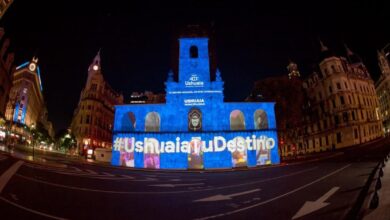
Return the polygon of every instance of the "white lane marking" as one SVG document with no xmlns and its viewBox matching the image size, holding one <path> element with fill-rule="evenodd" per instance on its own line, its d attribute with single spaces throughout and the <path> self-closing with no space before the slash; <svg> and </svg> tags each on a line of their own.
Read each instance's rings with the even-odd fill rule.
<svg viewBox="0 0 390 220">
<path fill-rule="evenodd" d="M 74 166 L 69 167 L 77 171 L 78 172 L 84 172 L 82 170 Z"/>
<path fill-rule="evenodd" d="M 303 216 L 318 210 L 330 204 L 330 203 L 325 202 L 328 198 L 336 192 L 340 187 L 334 187 L 318 199 L 315 201 L 306 201 L 302 207 L 299 210 L 292 218 L 293 219 L 295 219 Z"/>
<path fill-rule="evenodd" d="M 65 218 L 63 218 L 55 216 L 41 212 L 34 210 L 18 204 L 8 200 L 5 198 L 0 196 L 0 199 L 5 202 L 16 207 L 32 213 L 49 218 L 61 220 L 65 220 Z"/>
<path fill-rule="evenodd" d="M 228 212 L 214 215 L 198 218 L 196 219 L 201 220 L 202 220 L 220 217 L 227 216 L 236 213 L 240 212 L 256 207 L 266 204 L 284 197 L 289 195 L 306 188 L 314 184 L 331 176 L 342 171 L 352 165 L 350 164 L 347 165 L 336 170 L 330 173 L 311 182 L 286 193 L 272 198 L 262 202 L 249 206 L 243 208 Z"/>
<path fill-rule="evenodd" d="M 132 181 L 134 182 L 146 182 L 155 181 L 159 180 L 155 178 L 150 178 L 148 177 L 144 179 L 136 179 Z"/>
<path fill-rule="evenodd" d="M 18 161 L 15 163 L 6 171 L 0 176 L 0 194 L 4 188 L 13 175 L 16 173 L 19 168 L 24 162 L 22 161 Z"/>
<path fill-rule="evenodd" d="M 65 188 L 75 190 L 85 191 L 98 192 L 104 193 L 125 194 L 173 194 L 190 193 L 208 191 L 213 190 L 217 190 L 229 188 L 233 188 L 237 186 L 241 186 L 244 184 L 231 185 L 231 186 L 203 188 L 202 189 L 186 190 L 164 191 L 160 191 L 152 192 L 148 191 L 144 192 L 140 191 L 114 191 L 98 190 L 86 188 L 68 186 L 49 182 L 32 178 L 18 174 L 14 175 L 25 179 L 32 181 L 41 183 L 57 187 Z M 312 168 L 281 176 L 267 179 L 250 183 L 251 184 L 261 182 L 266 182 L 272 180 L 295 175 L 315 169 L 317 168 L 315 167 L 313 168 Z M 146 181 L 144 180 L 133 180 L 133 182 L 136 181 Z"/>
<path fill-rule="evenodd" d="M 100 175 L 98 173 L 94 171 L 89 169 L 85 169 L 85 171 L 91 174 L 98 175 Z"/>
<path fill-rule="evenodd" d="M 237 193 L 226 195 L 224 195 L 220 194 L 208 197 L 201 199 L 195 200 L 192 202 L 211 202 L 227 200 L 231 200 L 233 196 L 234 197 L 239 196 L 252 193 L 255 192 L 260 191 L 260 189 L 255 189 L 253 190 L 245 191 Z"/>
<path fill-rule="evenodd" d="M 120 176 L 128 179 L 135 179 L 135 177 L 128 175 L 127 175 L 124 174 Z"/>
<path fill-rule="evenodd" d="M 106 176 L 114 177 L 116 176 L 112 174 L 107 172 L 101 172 L 102 174 Z"/>
<path fill-rule="evenodd" d="M 195 186 L 204 185 L 204 183 L 191 183 L 189 184 L 158 184 L 150 185 L 148 186 L 164 187 L 172 188 L 176 187 L 185 186 Z"/>
</svg>

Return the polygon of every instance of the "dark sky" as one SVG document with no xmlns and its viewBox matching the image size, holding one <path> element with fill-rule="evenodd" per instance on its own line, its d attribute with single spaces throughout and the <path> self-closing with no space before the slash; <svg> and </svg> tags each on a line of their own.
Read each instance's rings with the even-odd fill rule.
<svg viewBox="0 0 390 220">
<path fill-rule="evenodd" d="M 255 80 L 277 75 L 286 74 L 286 67 L 289 58 L 295 61 L 304 75 L 309 75 L 311 67 L 319 55 L 319 37 L 331 49 L 340 54 L 344 55 L 343 46 L 344 42 L 355 52 L 359 54 L 371 72 L 375 81 L 379 76 L 375 51 L 390 43 L 390 21 L 389 4 L 384 1 L 353 1 L 349 3 L 338 1 L 313 1 L 309 5 L 293 1 L 282 2 L 276 1 L 233 1 L 211 0 L 185 1 L 170 3 L 143 0 L 141 4 L 134 1 L 50 1 L 44 0 L 28 1 L 16 0 L 0 22 L 11 41 L 11 48 L 16 54 L 16 66 L 28 60 L 35 54 L 39 57 L 44 93 L 49 113 L 49 119 L 53 121 L 56 130 L 68 127 L 74 110 L 78 103 L 80 92 L 87 78 L 87 68 L 97 52 L 101 47 L 102 67 L 104 76 L 114 89 L 123 93 L 127 101 L 132 91 L 140 91 L 149 90 L 157 92 L 164 92 L 164 82 L 171 67 L 172 46 L 175 31 L 186 24 L 213 23 L 215 33 L 217 65 L 225 82 L 225 101 L 241 101 L 249 94 Z"/>
</svg>

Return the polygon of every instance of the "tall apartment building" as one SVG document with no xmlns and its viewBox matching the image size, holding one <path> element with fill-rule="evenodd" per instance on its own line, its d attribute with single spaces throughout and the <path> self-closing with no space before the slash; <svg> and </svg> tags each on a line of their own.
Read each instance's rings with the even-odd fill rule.
<svg viewBox="0 0 390 220">
<path fill-rule="evenodd" d="M 112 89 L 108 83 L 104 80 L 100 63 L 100 50 L 88 68 L 88 76 L 86 84 L 81 92 L 78 105 L 74 112 L 73 118 L 71 124 L 71 129 L 76 138 L 79 152 L 83 154 L 86 149 L 99 147 L 110 148 L 112 147 L 112 130 L 114 118 L 114 106 L 116 105 L 123 104 L 123 96 Z"/>
<path fill-rule="evenodd" d="M 0 52 L 0 117 L 4 119 L 5 115 L 6 105 L 9 98 L 9 95 L 10 89 L 12 85 L 12 70 L 14 58 L 14 54 L 8 51 L 10 43 L 9 39 L 4 37 L 5 33 L 3 28 L 0 28 L 0 43 L 1 47 Z"/>
<path fill-rule="evenodd" d="M 18 66 L 13 74 L 13 84 L 10 93 L 9 99 L 7 103 L 6 118 L 8 121 L 12 120 L 13 122 L 29 126 L 36 125 L 40 120 L 42 116 L 45 105 L 44 99 L 42 91 L 42 84 L 40 74 L 40 69 L 38 65 L 38 58 L 35 57 L 30 61 Z"/>
<path fill-rule="evenodd" d="M 376 84 L 376 91 L 379 98 L 380 109 L 381 111 L 381 115 L 383 122 L 384 132 L 389 135 L 390 129 L 390 63 L 386 55 L 387 55 L 385 51 L 381 50 L 382 51 L 378 51 L 378 62 L 381 72 L 380 78 L 379 79 Z"/>
<path fill-rule="evenodd" d="M 303 137 L 296 153 L 303 152 L 301 153 L 341 148 L 357 144 L 361 144 L 380 137 L 383 135 L 382 125 L 380 115 L 378 98 L 376 94 L 374 83 L 367 69 L 359 57 L 346 47 L 348 57 L 337 56 L 321 43 L 321 58 L 318 71 L 313 72 L 305 81 L 303 85 L 308 98 L 305 110 L 305 125 L 303 128 Z"/>
</svg>

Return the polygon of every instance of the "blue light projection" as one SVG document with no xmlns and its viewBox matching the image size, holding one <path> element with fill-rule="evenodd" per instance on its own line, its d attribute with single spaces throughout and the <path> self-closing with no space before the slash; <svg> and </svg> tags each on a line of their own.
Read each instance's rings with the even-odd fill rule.
<svg viewBox="0 0 390 220">
<path fill-rule="evenodd" d="M 40 69 L 38 65 L 37 69 L 37 73 L 40 87 L 41 92 L 43 89 L 41 79 L 40 73 Z"/>
<path fill-rule="evenodd" d="M 250 167 L 259 165 L 276 164 L 280 162 L 273 102 L 225 103 L 223 93 L 223 82 L 219 70 L 217 70 L 215 80 L 210 79 L 210 68 L 208 48 L 208 38 L 197 37 L 199 38 L 179 38 L 179 74 L 178 81 L 174 81 L 172 72 L 168 74 L 168 79 L 165 83 L 166 87 L 166 104 L 140 104 L 120 105 L 115 108 L 112 165 L 141 168 L 164 169 L 206 169 L 239 167 L 246 166 Z"/>
</svg>

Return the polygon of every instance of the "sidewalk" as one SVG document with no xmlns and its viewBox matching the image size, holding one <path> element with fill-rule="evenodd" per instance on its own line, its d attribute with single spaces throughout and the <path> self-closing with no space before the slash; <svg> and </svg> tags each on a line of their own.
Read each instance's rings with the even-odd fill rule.
<svg viewBox="0 0 390 220">
<path fill-rule="evenodd" d="M 365 215 L 363 219 L 366 220 L 386 220 L 390 219 L 390 163 L 386 161 L 385 165 L 386 165 L 383 169 L 383 177 L 380 178 L 382 187 L 377 191 L 379 199 L 378 207 L 375 209 L 369 209 Z"/>
</svg>

